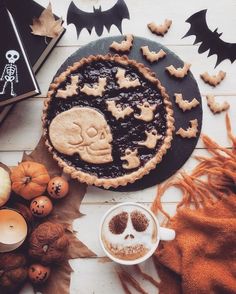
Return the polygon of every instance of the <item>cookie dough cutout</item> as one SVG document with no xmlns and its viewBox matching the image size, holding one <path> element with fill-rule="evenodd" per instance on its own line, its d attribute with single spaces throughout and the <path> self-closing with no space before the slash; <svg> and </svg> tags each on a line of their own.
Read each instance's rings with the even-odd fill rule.
<svg viewBox="0 0 236 294">
<path fill-rule="evenodd" d="M 199 101 L 195 98 L 194 97 L 191 101 L 185 100 L 183 99 L 183 95 L 180 93 L 176 93 L 174 94 L 175 96 L 175 101 L 177 105 L 178 103 L 179 108 L 181 108 L 184 112 L 188 110 L 192 110 L 190 109 L 194 108 L 199 105 Z"/>
<path fill-rule="evenodd" d="M 95 84 L 91 87 L 85 84 L 80 90 L 82 92 L 86 94 L 86 95 L 93 96 L 102 96 L 105 90 L 106 82 L 107 84 L 107 79 L 105 78 L 99 78 L 98 83 L 99 84 Z"/>
<path fill-rule="evenodd" d="M 192 138 L 197 136 L 198 130 L 198 120 L 196 119 L 192 120 L 190 120 L 190 124 L 191 126 L 186 129 L 188 130 L 184 130 L 183 128 L 181 128 L 175 133 L 178 135 L 179 135 L 184 138 Z"/>
<path fill-rule="evenodd" d="M 127 88 L 125 89 L 136 87 L 141 85 L 139 79 L 130 80 L 128 77 L 125 77 L 125 71 L 126 73 L 125 69 L 119 68 L 118 69 L 116 75 L 117 82 L 121 90 L 121 88 Z"/>
<path fill-rule="evenodd" d="M 73 96 L 73 95 L 77 95 L 78 93 L 77 91 L 78 87 L 77 85 L 79 80 L 78 76 L 71 76 L 71 84 L 67 85 L 66 84 L 66 88 L 65 90 L 59 89 L 58 88 L 56 95 L 54 96 L 58 98 L 62 98 L 66 99 Z"/>
<path fill-rule="evenodd" d="M 142 142 L 138 142 L 137 144 L 141 146 L 144 146 L 150 149 L 154 149 L 156 145 L 158 140 L 162 138 L 162 136 L 160 135 L 158 135 L 157 131 L 153 129 L 154 130 L 149 131 L 145 131 L 145 133 L 147 136 L 146 140 Z"/>
<path fill-rule="evenodd" d="M 154 63 L 152 62 L 156 62 L 160 59 L 164 58 L 166 55 L 165 51 L 163 50 L 162 49 L 157 52 L 151 51 L 150 51 L 148 46 L 143 46 L 139 49 L 141 49 L 143 55 L 149 62 Z"/>
<path fill-rule="evenodd" d="M 135 118 L 141 120 L 148 122 L 152 121 L 154 117 L 154 112 L 156 109 L 157 105 L 150 105 L 149 102 L 145 102 L 142 104 L 137 105 L 137 106 L 141 111 L 141 113 L 139 115 L 137 114 L 134 115 Z"/>
<path fill-rule="evenodd" d="M 129 52 L 131 50 L 133 43 L 133 39 L 134 39 L 132 34 L 129 34 L 125 35 L 125 40 L 120 43 L 119 43 L 115 41 L 110 45 L 110 49 L 112 49 L 117 52 Z"/>
<path fill-rule="evenodd" d="M 207 104 L 212 112 L 215 114 L 220 113 L 229 109 L 230 106 L 228 102 L 226 102 L 226 101 L 221 104 L 220 104 L 215 101 L 215 97 L 216 96 L 208 94 L 210 95 L 206 95 L 207 103 Z"/>
<path fill-rule="evenodd" d="M 188 63 L 184 63 L 184 66 L 182 68 L 180 67 L 176 69 L 173 65 L 171 65 L 167 67 L 166 68 L 166 69 L 169 73 L 171 76 L 175 76 L 177 78 L 183 78 L 187 75 L 189 70 L 191 66 L 192 65 Z"/>
<path fill-rule="evenodd" d="M 129 106 L 122 109 L 121 105 L 115 103 L 115 101 L 106 101 L 108 108 L 107 108 L 117 120 L 121 118 L 124 119 L 125 116 L 129 116 L 130 114 L 134 112 L 134 110 Z"/>
<path fill-rule="evenodd" d="M 168 31 L 172 23 L 172 20 L 165 19 L 164 23 L 160 25 L 158 25 L 154 22 L 152 22 L 148 24 L 148 28 L 149 28 L 151 32 L 157 35 L 164 36 Z"/>
<path fill-rule="evenodd" d="M 125 169 L 132 169 L 136 168 L 140 166 L 140 160 L 138 156 L 137 157 L 138 151 L 136 148 L 133 152 L 132 150 L 128 148 L 128 149 L 125 150 L 125 155 L 121 157 L 121 160 L 124 160 L 128 162 L 126 163 L 125 163 L 121 166 Z"/>
<path fill-rule="evenodd" d="M 226 75 L 226 72 L 222 71 L 219 71 L 217 75 L 212 75 L 212 76 L 207 72 L 204 73 L 200 75 L 200 76 L 204 82 L 210 85 L 215 87 L 223 81 Z"/>
</svg>

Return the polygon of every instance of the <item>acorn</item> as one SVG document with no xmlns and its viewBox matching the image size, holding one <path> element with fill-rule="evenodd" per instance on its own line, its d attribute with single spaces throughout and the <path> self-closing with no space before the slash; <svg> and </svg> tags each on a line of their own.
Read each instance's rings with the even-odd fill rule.
<svg viewBox="0 0 236 294">
<path fill-rule="evenodd" d="M 39 264 L 31 264 L 28 270 L 28 275 L 30 280 L 35 284 L 41 284 L 45 282 L 49 277 L 51 271 L 49 267 Z"/>
<path fill-rule="evenodd" d="M 45 217 L 50 214 L 53 208 L 53 206 L 52 202 L 49 197 L 45 196 L 39 196 L 35 198 L 31 201 L 30 207 L 31 213 L 36 217 L 40 217 L 38 218 Z"/>
<path fill-rule="evenodd" d="M 47 190 L 50 196 L 55 199 L 59 199 L 65 197 L 68 193 L 69 189 L 69 185 L 67 181 L 63 178 L 58 176 L 53 178 L 49 181 L 47 188 Z"/>
</svg>

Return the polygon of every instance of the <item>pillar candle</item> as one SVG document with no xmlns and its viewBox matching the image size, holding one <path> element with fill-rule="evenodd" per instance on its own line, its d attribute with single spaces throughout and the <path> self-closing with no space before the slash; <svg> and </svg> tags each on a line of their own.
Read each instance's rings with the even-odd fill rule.
<svg viewBox="0 0 236 294">
<path fill-rule="evenodd" d="M 14 210 L 10 209 L 0 209 L 0 252 L 8 252 L 14 250 L 20 246 L 24 241 L 27 235 L 27 224 L 24 218 L 21 214 Z"/>
</svg>

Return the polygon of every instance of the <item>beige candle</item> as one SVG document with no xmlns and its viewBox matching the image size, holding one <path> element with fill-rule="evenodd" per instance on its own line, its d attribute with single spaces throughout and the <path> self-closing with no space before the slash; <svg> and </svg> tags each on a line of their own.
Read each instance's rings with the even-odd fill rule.
<svg viewBox="0 0 236 294">
<path fill-rule="evenodd" d="M 27 235 L 27 224 L 24 218 L 21 214 L 14 210 L 10 209 L 0 209 L 0 252 L 8 252 L 13 250 L 19 247 L 24 241 Z"/>
</svg>

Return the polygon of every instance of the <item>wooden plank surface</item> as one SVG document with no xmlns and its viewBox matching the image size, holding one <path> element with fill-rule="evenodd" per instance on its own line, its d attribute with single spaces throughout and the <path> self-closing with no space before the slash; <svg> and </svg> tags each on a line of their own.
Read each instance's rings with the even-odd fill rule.
<svg viewBox="0 0 236 294">
<path fill-rule="evenodd" d="M 225 128 L 225 113 L 213 115 L 207 105 L 205 96 L 210 93 L 216 95 L 217 102 L 227 101 L 230 105 L 229 113 L 231 118 L 234 132 L 236 135 L 236 88 L 235 84 L 236 66 L 227 60 L 223 62 L 215 69 L 216 56 L 207 57 L 208 53 L 198 54 L 198 45 L 192 45 L 195 40 L 194 36 L 182 39 L 183 35 L 187 32 L 190 25 L 184 21 L 194 13 L 202 9 L 207 9 L 207 20 L 209 28 L 214 31 L 218 27 L 218 32 L 223 32 L 222 39 L 228 42 L 235 42 L 235 34 L 233 29 L 236 25 L 236 0 L 220 1 L 203 0 L 195 1 L 180 0 L 176 2 L 169 0 L 164 1 L 154 0 L 125 0 L 130 12 L 130 20 L 124 20 L 122 24 L 123 32 L 145 37 L 165 45 L 182 59 L 192 64 L 191 70 L 198 84 L 202 96 L 203 106 L 203 125 L 202 132 L 215 140 L 223 146 L 230 148 L 230 143 L 227 138 Z M 107 191 L 93 187 L 88 187 L 80 210 L 85 216 L 74 221 L 74 228 L 78 230 L 78 236 L 86 245 L 97 253 L 98 258 L 82 259 L 70 261 L 74 271 L 71 284 L 70 293 L 75 294 L 79 293 L 86 294 L 94 293 L 98 294 L 123 293 L 120 283 L 117 277 L 115 264 L 111 262 L 104 262 L 104 254 L 101 249 L 98 240 L 98 227 L 101 217 L 112 205 L 125 201 L 137 201 L 149 207 L 156 194 L 156 187 L 130 193 L 123 193 Z M 0 127 L 0 161 L 10 166 L 15 165 L 20 161 L 24 151 L 30 151 L 34 149 L 42 133 L 41 120 L 43 101 L 51 81 L 57 70 L 64 61 L 68 57 L 86 43 L 99 39 L 93 28 L 91 35 L 84 28 L 77 40 L 75 27 L 71 24 L 67 28 L 66 33 L 38 73 L 37 78 L 42 92 L 40 96 L 23 101 L 17 104 L 4 122 Z M 166 18 L 172 19 L 173 24 L 168 33 L 164 38 L 153 35 L 147 28 L 147 23 L 154 21 L 159 24 Z M 101 3 L 103 10 L 108 9 L 115 4 L 117 0 L 74 0 L 75 4 L 85 11 L 92 11 L 94 5 L 97 9 Z M 218 87 L 214 88 L 204 83 L 199 75 L 207 70 L 211 74 L 216 74 L 220 69 L 227 72 L 226 78 Z M 173 215 L 177 204 L 181 199 L 180 191 L 174 189 L 169 189 L 162 200 L 166 210 Z M 204 155 L 208 154 L 200 140 L 193 154 L 181 169 L 190 172 L 196 164 L 195 155 Z M 51 0 L 54 12 L 65 20 L 70 0 L 59 1 Z M 142 283 L 148 293 L 153 294 L 158 292 L 151 285 L 137 276 L 138 280 Z M 118 27 L 112 26 L 109 34 L 105 28 L 102 37 L 119 35 Z M 142 266 L 153 275 L 157 277 L 150 260 Z M 21 294 L 33 293 L 30 287 L 25 287 Z M 47 6 L 49 0 L 36 0 L 42 5 Z M 163 221 L 163 215 L 158 215 L 159 220 Z M 132 272 L 132 268 L 127 269 Z"/>
</svg>

